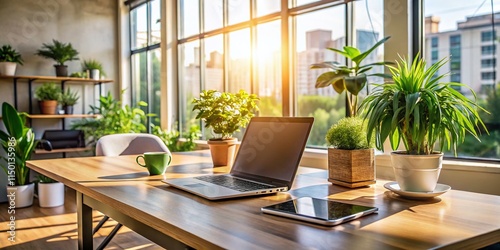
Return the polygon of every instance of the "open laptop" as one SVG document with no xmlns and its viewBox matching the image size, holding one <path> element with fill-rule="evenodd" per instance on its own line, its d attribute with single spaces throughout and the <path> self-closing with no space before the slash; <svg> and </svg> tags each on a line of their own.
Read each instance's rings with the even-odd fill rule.
<svg viewBox="0 0 500 250">
<path fill-rule="evenodd" d="M 170 179 L 163 180 L 163 182 L 175 187 L 211 200 L 276 193 L 289 190 L 292 184 L 314 120 L 312 117 L 253 117 L 247 128 L 232 168 L 229 174 Z"/>
</svg>

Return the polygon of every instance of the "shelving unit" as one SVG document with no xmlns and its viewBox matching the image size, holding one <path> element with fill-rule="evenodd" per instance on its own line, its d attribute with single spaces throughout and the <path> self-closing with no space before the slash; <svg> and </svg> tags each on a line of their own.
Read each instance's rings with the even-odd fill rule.
<svg viewBox="0 0 500 250">
<path fill-rule="evenodd" d="M 32 91 L 32 85 L 35 81 L 46 82 L 52 81 L 60 83 L 63 93 L 65 89 L 65 84 L 70 82 L 75 84 L 88 85 L 98 85 L 99 89 L 99 96 L 102 96 L 102 84 L 114 82 L 111 80 L 97 80 L 84 78 L 66 77 L 44 76 L 26 76 L 17 75 L 13 76 L 0 76 L 0 79 L 11 80 L 13 84 L 14 106 L 17 110 L 18 108 L 17 88 L 20 80 L 25 80 L 28 84 L 29 107 L 28 118 L 33 119 L 62 119 L 62 128 L 65 129 L 65 119 L 70 118 L 95 118 L 100 115 L 86 114 L 66 114 L 58 115 L 60 114 L 53 115 L 33 114 Z M 55 149 L 51 151 L 40 149 L 35 150 L 35 154 L 44 154 L 63 153 L 64 158 L 66 153 L 87 151 L 93 149 L 89 147 L 85 147 L 82 148 Z"/>
</svg>

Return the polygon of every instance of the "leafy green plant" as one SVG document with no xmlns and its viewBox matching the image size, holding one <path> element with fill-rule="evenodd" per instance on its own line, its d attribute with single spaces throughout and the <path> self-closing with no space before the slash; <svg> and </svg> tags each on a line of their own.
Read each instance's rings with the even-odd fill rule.
<svg viewBox="0 0 500 250">
<path fill-rule="evenodd" d="M 108 95 L 99 97 L 99 106 L 90 106 L 91 113 L 96 114 L 100 114 L 100 117 L 89 119 L 84 118 L 71 124 L 71 129 L 76 129 L 83 130 L 89 144 L 94 144 L 100 138 L 105 135 L 120 133 L 137 133 L 146 132 L 147 128 L 145 124 L 147 116 L 154 116 L 146 113 L 139 107 L 144 107 L 148 104 L 144 102 L 139 102 L 137 107 L 131 107 L 128 105 L 122 106 L 121 101 L 114 99 L 108 91 Z"/>
<path fill-rule="evenodd" d="M 23 61 L 21 56 L 19 53 L 19 52 L 14 49 L 9 45 L 3 45 L 0 49 L 0 62 L 10 62 L 17 63 L 21 65 L 23 65 Z"/>
<path fill-rule="evenodd" d="M 1 165 L 8 177 L 8 185 L 25 185 L 29 183 L 29 168 L 26 167 L 26 161 L 30 159 L 32 152 L 36 149 L 36 144 L 35 136 L 31 128 L 25 126 L 25 116 L 22 116 L 9 104 L 5 102 L 2 105 L 2 110 L 3 122 L 7 132 L 0 130 L 0 142 L 4 150 L 6 155 L 1 157 L 2 161 Z M 13 175 L 14 180 L 10 179 Z"/>
<path fill-rule="evenodd" d="M 327 144 L 335 148 L 340 149 L 348 150 L 367 149 L 373 147 L 373 140 L 368 140 L 367 135 L 366 124 L 363 123 L 363 119 L 356 117 L 347 117 L 341 119 L 334 125 L 329 129 L 326 135 Z"/>
<path fill-rule="evenodd" d="M 160 138 L 165 144 L 169 149 L 172 152 L 193 151 L 196 147 L 195 140 L 201 138 L 201 132 L 199 126 L 195 125 L 191 126 L 188 132 L 182 133 L 175 129 L 168 131 L 163 129 L 159 126 L 155 125 L 152 125 L 152 133 Z"/>
<path fill-rule="evenodd" d="M 78 60 L 78 56 L 79 52 L 73 48 L 71 43 L 64 43 L 53 39 L 53 44 L 45 44 L 44 42 L 42 48 L 37 51 L 36 55 L 46 58 L 55 60 L 59 65 L 64 65 L 65 61 Z"/>
<path fill-rule="evenodd" d="M 35 98 L 36 98 L 40 101 L 55 100 L 60 101 L 62 93 L 61 92 L 61 88 L 54 83 L 45 83 L 38 87 L 35 91 Z"/>
<path fill-rule="evenodd" d="M 433 153 L 437 142 L 439 142 L 441 151 L 445 148 L 450 149 L 451 146 L 456 155 L 457 144 L 463 142 L 467 132 L 479 140 L 478 135 L 480 129 L 487 130 L 477 110 L 485 110 L 474 101 L 469 99 L 453 88 L 455 87 L 469 88 L 475 100 L 475 92 L 465 84 L 452 82 L 440 82 L 447 74 L 437 75 L 438 71 L 448 60 L 444 58 L 426 69 L 426 61 L 417 56 L 410 65 L 406 60 L 402 59 L 394 66 L 389 66 L 394 83 L 377 84 L 375 90 L 363 100 L 361 107 L 365 112 L 365 117 L 368 121 L 368 137 L 374 134 L 376 146 L 379 150 L 383 150 L 383 143 L 388 137 L 391 144 L 392 149 L 396 150 L 402 140 L 406 149 L 407 154 L 418 155 L 427 155 Z"/>
<path fill-rule="evenodd" d="M 89 60 L 84 60 L 82 63 L 82 71 L 85 72 L 86 70 L 90 70 L 88 71 L 95 69 L 99 70 L 99 71 L 102 76 L 106 76 L 106 74 L 101 63 L 99 61 L 92 59 L 87 59 Z"/>
<path fill-rule="evenodd" d="M 194 105 L 192 111 L 197 110 L 198 112 L 196 119 L 200 119 L 205 122 L 205 127 L 207 128 L 212 127 L 214 134 L 221 135 L 215 139 L 226 139 L 231 138 L 234 132 L 239 131 L 240 127 L 246 127 L 250 120 L 254 116 L 254 112 L 258 110 L 257 101 L 260 99 L 254 94 L 249 94 L 243 90 L 241 90 L 236 94 L 224 92 L 219 92 L 215 90 L 204 90 L 200 95 L 200 97 L 193 100 Z"/>
<path fill-rule="evenodd" d="M 336 92 L 340 94 L 345 90 L 349 93 L 347 98 L 350 112 L 350 116 L 356 116 L 358 109 L 358 94 L 365 86 L 367 82 L 367 76 L 391 77 L 385 74 L 377 73 L 366 75 L 365 73 L 375 66 L 382 65 L 387 65 L 391 62 L 379 62 L 362 65 L 362 61 L 372 52 L 378 47 L 387 41 L 391 37 L 385 37 L 363 53 L 357 48 L 349 46 L 344 46 L 342 51 L 334 48 L 327 48 L 330 50 L 340 54 L 352 61 L 353 66 L 350 67 L 337 62 L 324 62 L 311 65 L 311 69 L 320 69 L 325 68 L 333 70 L 322 74 L 317 78 L 315 86 L 317 88 L 327 87 L 331 85 Z"/>
<path fill-rule="evenodd" d="M 62 94 L 60 103 L 61 103 L 62 106 L 71 106 L 75 105 L 78 100 L 79 100 L 79 96 L 77 92 L 73 92 L 68 88 L 64 94 Z"/>
</svg>

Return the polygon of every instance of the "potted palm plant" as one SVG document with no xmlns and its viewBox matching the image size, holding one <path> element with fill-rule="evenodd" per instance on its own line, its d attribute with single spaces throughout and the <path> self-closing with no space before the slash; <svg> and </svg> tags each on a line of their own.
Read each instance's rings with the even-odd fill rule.
<svg viewBox="0 0 500 250">
<path fill-rule="evenodd" d="M 64 43 L 53 39 L 53 44 L 43 44 L 42 48 L 37 51 L 36 55 L 46 58 L 56 60 L 57 64 L 53 66 L 56 68 L 56 76 L 61 76 L 65 77 L 69 75 L 68 74 L 67 65 L 64 65 L 65 62 L 73 60 L 78 60 L 78 54 L 79 54 L 77 50 L 73 48 L 71 43 Z"/>
<path fill-rule="evenodd" d="M 478 105 L 476 101 L 468 99 L 454 88 L 468 88 L 475 99 L 475 92 L 465 84 L 452 82 L 441 82 L 445 74 L 439 75 L 438 71 L 448 60 L 444 58 L 426 69 L 426 61 L 417 56 L 410 65 L 406 60 L 402 59 L 394 66 L 389 66 L 393 77 L 393 83 L 378 84 L 373 92 L 362 101 L 361 108 L 366 112 L 364 116 L 367 120 L 368 137 L 374 134 L 376 146 L 379 150 L 383 150 L 384 140 L 389 139 L 392 149 L 396 150 L 402 140 L 406 150 L 392 152 L 391 157 L 396 179 L 402 191 L 417 192 L 431 192 L 435 189 L 441 168 L 444 148 L 456 150 L 456 146 L 464 140 L 466 133 L 470 133 L 479 140 L 478 135 L 481 130 L 488 131 L 478 113 L 478 110 L 486 111 Z"/>
<path fill-rule="evenodd" d="M 106 74 L 101 63 L 99 61 L 91 59 L 87 59 L 89 60 L 84 60 L 82 64 L 82 71 L 84 72 L 88 72 L 87 75 L 90 78 L 94 80 L 100 80 L 101 78 L 101 76 L 106 76 Z"/>
<path fill-rule="evenodd" d="M 61 99 L 61 88 L 54 83 L 45 83 L 41 86 L 35 90 L 35 96 L 38 100 L 41 114 L 57 114 L 57 107 L 58 103 Z"/>
<path fill-rule="evenodd" d="M 337 138 L 350 135 L 350 133 L 343 128 L 347 128 L 359 132 L 365 129 L 363 124 L 357 119 L 344 119 L 338 124 L 334 124 L 327 134 L 327 142 L 331 147 L 328 148 L 328 163 L 329 181 L 334 184 L 352 188 L 375 184 L 375 173 L 374 148 L 354 148 L 333 142 L 331 138 Z M 317 88 L 332 86 L 335 91 L 340 94 L 346 91 L 348 105 L 349 117 L 356 117 L 358 113 L 358 96 L 361 91 L 367 85 L 367 76 L 391 77 L 388 75 L 380 73 L 366 74 L 375 66 L 383 66 L 391 63 L 385 61 L 366 64 L 362 62 L 366 58 L 381 45 L 391 38 L 387 37 L 376 43 L 366 51 L 362 52 L 357 48 L 349 46 L 344 46 L 342 51 L 334 48 L 328 48 L 352 61 L 352 66 L 348 66 L 337 62 L 324 62 L 311 65 L 311 69 L 319 69 L 326 68 L 331 70 L 320 75 L 317 79 L 315 86 Z M 357 139 L 352 136 L 350 144 Z"/>
<path fill-rule="evenodd" d="M 15 75 L 16 68 L 17 64 L 23 65 L 23 61 L 21 55 L 14 49 L 9 45 L 3 45 L 0 49 L 0 75 L 11 76 Z"/>
<path fill-rule="evenodd" d="M 64 204 L 64 184 L 56 181 L 46 176 L 40 174 L 37 176 L 38 188 L 38 198 L 40 207 L 55 207 L 60 206 Z"/>
<path fill-rule="evenodd" d="M 31 206 L 33 201 L 34 184 L 29 182 L 29 169 L 26 165 L 26 161 L 30 159 L 32 153 L 35 149 L 36 145 L 35 136 L 31 128 L 25 127 L 25 119 L 9 104 L 5 102 L 2 105 L 2 110 L 3 122 L 7 132 L 0 130 L 0 142 L 4 151 L 6 156 L 2 158 L 1 165 L 7 175 L 8 181 L 7 193 L 9 202 L 14 202 L 16 207 L 24 207 Z"/>
<path fill-rule="evenodd" d="M 193 110 L 199 111 L 195 119 L 200 119 L 205 123 L 205 127 L 213 130 L 215 137 L 208 140 L 214 166 L 231 166 L 234 159 L 234 153 L 236 148 L 237 138 L 233 138 L 233 133 L 240 130 L 241 127 L 245 127 L 258 109 L 257 102 L 260 99 L 254 94 L 249 94 L 243 90 L 236 93 L 219 92 L 215 90 L 204 90 L 200 95 L 200 97 L 193 100 L 194 105 Z"/>
<path fill-rule="evenodd" d="M 69 89 L 67 89 L 65 93 L 61 95 L 60 102 L 64 110 L 65 114 L 73 114 L 74 110 L 73 107 L 76 103 L 78 101 L 79 97 L 77 92 L 73 92 Z"/>
</svg>

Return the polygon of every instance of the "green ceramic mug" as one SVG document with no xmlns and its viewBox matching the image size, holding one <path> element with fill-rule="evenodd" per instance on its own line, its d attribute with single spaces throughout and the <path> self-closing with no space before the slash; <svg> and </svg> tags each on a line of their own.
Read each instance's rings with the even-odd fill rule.
<svg viewBox="0 0 500 250">
<path fill-rule="evenodd" d="M 171 154 L 166 152 L 147 152 L 142 155 L 137 156 L 136 159 L 137 164 L 138 164 L 143 167 L 147 168 L 150 175 L 159 175 L 164 174 L 167 168 L 171 162 L 172 158 Z M 139 161 L 140 158 L 142 158 L 145 164 L 141 164 Z"/>
</svg>

